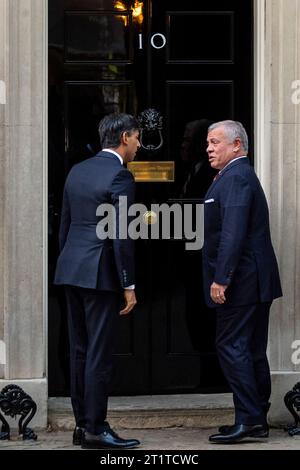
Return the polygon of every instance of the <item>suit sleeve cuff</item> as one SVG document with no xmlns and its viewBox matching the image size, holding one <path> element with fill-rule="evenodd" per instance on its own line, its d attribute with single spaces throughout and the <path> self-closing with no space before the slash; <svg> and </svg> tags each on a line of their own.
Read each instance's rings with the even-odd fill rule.
<svg viewBox="0 0 300 470">
<path fill-rule="evenodd" d="M 135 285 L 134 284 L 126 287 L 124 287 L 124 289 L 133 290 L 135 289 Z"/>
</svg>

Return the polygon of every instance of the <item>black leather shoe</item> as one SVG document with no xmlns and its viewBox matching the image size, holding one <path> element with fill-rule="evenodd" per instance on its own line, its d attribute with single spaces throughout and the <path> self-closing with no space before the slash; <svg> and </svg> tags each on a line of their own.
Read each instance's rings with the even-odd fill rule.
<svg viewBox="0 0 300 470">
<path fill-rule="evenodd" d="M 141 443 L 135 439 L 126 439 L 120 438 L 112 429 L 108 429 L 98 435 L 94 435 L 89 433 L 85 433 L 83 437 L 81 447 L 84 449 L 96 449 L 117 448 L 132 448 L 137 446 Z"/>
<path fill-rule="evenodd" d="M 262 424 L 252 425 L 248 425 L 239 424 L 232 426 L 230 430 L 226 434 L 218 433 L 220 434 L 211 435 L 208 440 L 213 443 L 218 443 L 223 444 L 240 442 L 241 440 L 249 438 L 264 438 L 268 437 L 269 433 L 268 428 Z"/>
<path fill-rule="evenodd" d="M 73 432 L 73 445 L 81 445 L 83 436 L 85 431 L 84 428 L 78 427 L 76 426 Z"/>
<path fill-rule="evenodd" d="M 226 434 L 231 431 L 231 429 L 236 425 L 223 425 L 218 428 L 219 433 L 224 434 Z M 266 425 L 264 426 L 267 432 L 268 434 L 269 432 L 269 427 L 270 426 Z M 269 435 L 265 436 L 265 437 L 269 437 L 267 436 Z"/>
<path fill-rule="evenodd" d="M 226 434 L 231 430 L 234 425 L 222 425 L 224 426 L 220 426 L 218 429 L 218 432 L 222 434 Z"/>
</svg>

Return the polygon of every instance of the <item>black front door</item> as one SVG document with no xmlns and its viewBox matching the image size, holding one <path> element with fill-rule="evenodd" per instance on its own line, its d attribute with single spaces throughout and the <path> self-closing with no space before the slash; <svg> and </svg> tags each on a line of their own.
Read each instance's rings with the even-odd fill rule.
<svg viewBox="0 0 300 470">
<path fill-rule="evenodd" d="M 163 145 L 158 149 L 157 135 L 148 133 L 147 142 L 153 150 L 142 149 L 137 156 L 137 161 L 172 161 L 175 166 L 175 182 L 137 182 L 137 200 L 150 208 L 152 203 L 176 202 L 183 205 L 185 201 L 196 203 L 202 198 L 213 177 L 205 159 L 206 128 L 209 122 L 228 118 L 243 121 L 252 141 L 253 119 L 252 0 L 212 0 L 205 2 L 170 0 L 121 1 L 107 0 L 50 0 L 49 5 L 49 387 L 50 395 L 68 395 L 68 348 L 65 304 L 62 290 L 53 285 L 53 276 L 58 253 L 57 240 L 62 190 L 67 173 L 73 165 L 99 151 L 97 124 L 102 117 L 111 112 L 127 112 L 138 115 L 147 108 L 155 108 L 163 117 L 162 130 Z M 186 251 L 184 241 L 171 236 L 167 239 L 136 241 L 137 287 L 138 304 L 133 315 L 120 319 L 116 341 L 115 372 L 112 386 L 114 394 L 138 394 L 224 391 L 225 386 L 214 348 L 214 312 L 204 306 L 201 279 L 201 251 Z"/>
</svg>

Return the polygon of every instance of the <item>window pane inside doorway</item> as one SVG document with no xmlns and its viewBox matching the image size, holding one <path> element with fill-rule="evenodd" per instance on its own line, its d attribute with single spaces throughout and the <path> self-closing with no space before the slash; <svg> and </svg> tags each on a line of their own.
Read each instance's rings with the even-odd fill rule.
<svg viewBox="0 0 300 470">
<path fill-rule="evenodd" d="M 66 25 L 65 60 L 70 61 L 88 61 L 99 62 L 129 59 L 128 36 L 129 29 L 126 26 L 129 20 L 128 14 L 124 13 L 118 15 L 105 13 L 101 14 L 79 13 L 66 13 L 65 20 Z"/>
</svg>

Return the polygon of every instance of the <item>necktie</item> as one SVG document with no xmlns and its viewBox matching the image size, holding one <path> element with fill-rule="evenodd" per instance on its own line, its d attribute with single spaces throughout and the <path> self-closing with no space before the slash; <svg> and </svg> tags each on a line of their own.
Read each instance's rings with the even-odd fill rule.
<svg viewBox="0 0 300 470">
<path fill-rule="evenodd" d="M 214 181 L 215 181 L 221 176 L 219 171 L 215 176 L 213 180 Z"/>
</svg>

